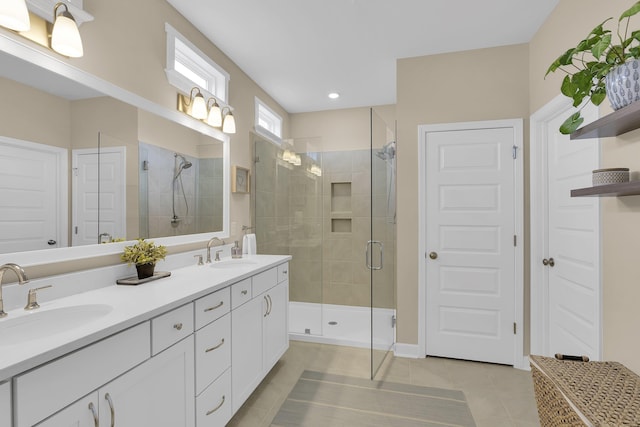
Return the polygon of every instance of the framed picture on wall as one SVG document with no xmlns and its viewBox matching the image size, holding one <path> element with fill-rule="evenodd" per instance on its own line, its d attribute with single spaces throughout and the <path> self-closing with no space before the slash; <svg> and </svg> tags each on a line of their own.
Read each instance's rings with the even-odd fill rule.
<svg viewBox="0 0 640 427">
<path fill-rule="evenodd" d="M 250 170 L 245 168 L 234 165 L 232 169 L 232 193 L 250 193 Z"/>
</svg>

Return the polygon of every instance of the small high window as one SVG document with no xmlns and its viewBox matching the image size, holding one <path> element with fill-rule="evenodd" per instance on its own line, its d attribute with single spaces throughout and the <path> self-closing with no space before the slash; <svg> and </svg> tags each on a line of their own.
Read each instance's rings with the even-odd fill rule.
<svg viewBox="0 0 640 427">
<path fill-rule="evenodd" d="M 263 102 L 256 97 L 255 100 L 255 125 L 256 131 L 278 141 L 282 141 L 282 135 L 283 119 Z"/>
<path fill-rule="evenodd" d="M 166 71 L 168 82 L 185 94 L 189 94 L 195 85 L 216 98 L 223 103 L 228 103 L 228 84 L 230 77 L 228 73 L 172 27 L 168 22 L 165 26 L 167 37 L 167 60 Z"/>
</svg>

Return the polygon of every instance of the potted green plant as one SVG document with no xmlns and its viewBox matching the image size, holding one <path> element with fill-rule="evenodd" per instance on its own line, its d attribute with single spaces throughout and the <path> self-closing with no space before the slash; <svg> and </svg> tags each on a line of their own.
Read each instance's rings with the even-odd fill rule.
<svg viewBox="0 0 640 427">
<path fill-rule="evenodd" d="M 581 108 L 569 117 L 560 127 L 560 133 L 567 134 L 574 132 L 583 122 L 581 111 L 584 106 L 583 102 L 586 98 L 598 107 L 607 96 L 616 110 L 640 99 L 640 60 L 640 31 L 629 31 L 630 18 L 640 12 L 640 1 L 636 1 L 632 7 L 622 13 L 617 22 L 616 35 L 604 26 L 614 18 L 609 18 L 597 26 L 582 40 L 574 47 L 567 50 L 551 64 L 545 75 L 560 70 L 566 73 L 561 85 L 561 93 L 573 100 L 573 106 Z"/>
<path fill-rule="evenodd" d="M 138 278 L 142 279 L 153 276 L 156 261 L 165 259 L 167 252 L 166 246 L 161 245 L 157 245 L 152 241 L 147 241 L 142 238 L 138 239 L 136 244 L 124 247 L 124 251 L 121 255 L 121 260 L 128 263 L 128 265 L 135 264 L 136 266 Z"/>
</svg>

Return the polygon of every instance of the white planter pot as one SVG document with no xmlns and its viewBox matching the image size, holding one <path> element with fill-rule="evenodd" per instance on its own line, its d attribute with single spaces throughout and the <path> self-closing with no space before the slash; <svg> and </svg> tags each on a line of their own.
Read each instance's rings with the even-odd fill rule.
<svg viewBox="0 0 640 427">
<path fill-rule="evenodd" d="M 605 79 L 605 84 L 607 95 L 613 109 L 617 110 L 640 100 L 640 60 L 631 60 L 612 69 L 607 75 Z"/>
</svg>

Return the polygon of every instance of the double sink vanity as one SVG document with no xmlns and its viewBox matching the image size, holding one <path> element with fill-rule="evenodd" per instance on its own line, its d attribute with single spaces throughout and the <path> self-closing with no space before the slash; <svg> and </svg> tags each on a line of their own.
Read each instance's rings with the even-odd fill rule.
<svg viewBox="0 0 640 427">
<path fill-rule="evenodd" d="M 172 276 L 137 286 L 117 286 L 110 276 L 121 273 L 123 266 L 96 270 L 71 277 L 59 276 L 42 284 L 53 281 L 53 289 L 42 289 L 42 297 L 57 288 L 57 297 L 40 303 L 40 308 L 28 311 L 16 306 L 18 295 L 23 298 L 31 284 L 5 286 L 5 293 L 14 293 L 14 302 L 7 310 L 8 316 L 0 320 L 0 427 L 55 426 L 186 426 L 224 426 L 245 401 L 288 348 L 288 256 L 254 255 L 238 259 L 224 258 L 202 266 L 192 265 L 171 269 Z M 82 280 L 101 282 L 86 291 L 71 291 L 66 295 L 58 289 Z"/>
</svg>

